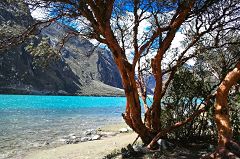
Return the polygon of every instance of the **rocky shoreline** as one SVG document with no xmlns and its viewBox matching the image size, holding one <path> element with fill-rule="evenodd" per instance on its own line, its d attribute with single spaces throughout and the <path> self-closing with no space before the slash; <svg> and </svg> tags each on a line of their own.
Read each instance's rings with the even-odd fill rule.
<svg viewBox="0 0 240 159">
<path fill-rule="evenodd" d="M 96 129 L 89 129 L 85 131 L 84 131 L 82 135 L 77 135 L 73 133 L 66 136 L 64 136 L 58 140 L 64 144 L 77 144 L 81 142 L 85 142 L 97 140 L 100 140 L 104 138 L 111 137 L 115 136 L 121 133 L 125 133 L 132 132 L 131 128 L 127 127 L 128 128 L 122 127 L 124 128 L 121 128 L 117 131 L 105 131 L 100 128 Z"/>
<path fill-rule="evenodd" d="M 39 151 L 47 150 L 56 148 L 69 145 L 77 145 L 90 142 L 89 143 L 97 141 L 103 141 L 106 139 L 119 136 L 120 135 L 128 134 L 134 132 L 124 124 L 122 123 L 118 123 L 112 126 L 106 125 L 100 128 L 92 129 L 87 129 L 81 132 L 70 132 L 67 134 L 63 135 L 59 134 L 54 137 L 44 139 L 40 137 L 39 138 L 35 140 L 35 142 L 28 143 L 28 148 L 26 147 L 20 150 L 12 150 L 8 152 L 4 151 L 2 153 L 0 149 L 0 159 L 17 159 L 21 158 L 21 159 L 25 158 L 25 156 L 32 152 Z"/>
<path fill-rule="evenodd" d="M 90 159 L 94 158 L 99 159 L 112 159 L 133 158 L 137 158 L 141 159 L 148 158 L 167 158 L 171 159 L 180 158 L 200 158 L 214 149 L 208 147 L 211 146 L 204 143 L 193 143 L 193 145 L 185 147 L 184 144 L 182 145 L 179 143 L 173 143 L 166 140 L 161 139 L 158 141 L 159 149 L 153 151 L 149 150 L 144 146 L 142 145 L 141 140 L 133 145 L 130 144 L 137 138 L 137 134 L 133 133 L 131 129 L 125 127 L 118 129 L 118 131 L 113 130 L 111 131 L 107 131 L 100 129 L 89 129 L 84 132 L 84 136 L 78 136 L 74 134 L 70 134 L 64 137 L 64 140 L 61 140 L 66 144 L 52 149 L 51 148 L 44 150 L 37 151 L 30 153 L 22 158 L 27 159 L 33 159 L 31 158 L 40 159 L 57 159 L 61 158 Z"/>
<path fill-rule="evenodd" d="M 88 144 L 92 145 L 96 142 L 105 142 L 105 140 L 111 140 L 117 137 L 133 134 L 133 131 L 123 123 L 118 123 L 120 124 L 102 126 L 104 127 L 100 128 L 94 129 L 88 129 L 84 131 L 80 134 L 76 133 L 71 133 L 67 135 L 63 136 L 59 136 L 56 140 L 51 142 L 45 141 L 44 142 L 44 143 L 39 145 L 33 149 L 23 154 L 13 157 L 14 158 L 28 158 L 30 154 L 30 156 L 35 154 L 35 152 L 42 152 L 60 148 L 67 146 L 72 146 L 70 147 L 85 145 L 83 144 Z"/>
</svg>

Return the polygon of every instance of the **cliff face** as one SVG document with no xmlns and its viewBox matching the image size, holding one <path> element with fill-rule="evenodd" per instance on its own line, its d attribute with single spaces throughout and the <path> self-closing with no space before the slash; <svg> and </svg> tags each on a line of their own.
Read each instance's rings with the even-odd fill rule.
<svg viewBox="0 0 240 159">
<path fill-rule="evenodd" d="M 6 49 L 0 52 L 0 93 L 4 93 L 37 94 L 65 94 L 75 94 L 80 87 L 79 86 L 78 78 L 69 68 L 65 63 L 60 60 L 53 61 L 49 61 L 49 65 L 46 67 L 38 67 L 33 63 L 35 62 L 32 55 L 26 50 L 28 43 L 33 42 L 39 44 L 42 36 L 37 36 L 33 39 L 31 39 L 21 45 Z M 15 36 L 19 34 L 27 28 L 34 23 L 34 21 L 30 14 L 30 11 L 22 1 L 16 0 L 13 4 L 13 1 L 4 0 L 0 2 L 0 39 L 5 40 L 11 36 Z M 40 40 L 36 41 L 37 37 Z"/>
<path fill-rule="evenodd" d="M 38 54 L 47 54 L 60 51 L 56 45 L 69 28 L 58 23 L 55 23 L 44 29 L 40 35 L 33 37 L 21 45 L 0 51 L 0 93 L 36 94 L 67 94 L 72 95 L 76 94 L 83 95 L 123 95 L 123 91 L 115 87 L 121 87 L 121 80 L 115 64 L 108 51 L 99 48 L 95 49 L 93 45 L 88 40 L 78 37 L 73 37 L 69 39 L 64 48 L 61 49 L 61 53 L 58 58 L 46 59 L 45 57 L 33 56 L 33 52 L 30 48 L 34 48 Z M 13 35 L 17 35 L 33 23 L 34 23 L 29 10 L 21 0 L 10 0 L 2 0 L 0 3 L 0 40 L 5 40 Z"/>
<path fill-rule="evenodd" d="M 92 80 L 104 82 L 102 83 L 115 87 L 122 88 L 120 75 L 112 57 L 110 52 L 104 49 L 96 47 L 86 39 L 82 38 L 83 37 L 76 36 L 69 34 L 72 32 L 71 28 L 57 22 L 56 22 L 45 28 L 41 32 L 43 36 L 49 37 L 51 45 L 58 49 L 59 49 L 59 45 L 62 41 L 68 34 L 68 39 L 64 43 L 64 47 L 60 50 L 62 58 L 70 67 L 73 72 L 78 76 L 81 83 L 88 83 L 92 81 Z"/>
</svg>

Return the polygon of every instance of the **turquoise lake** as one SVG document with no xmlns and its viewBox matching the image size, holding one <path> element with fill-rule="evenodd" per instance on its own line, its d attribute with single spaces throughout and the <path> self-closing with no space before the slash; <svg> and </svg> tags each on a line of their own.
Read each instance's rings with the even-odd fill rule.
<svg viewBox="0 0 240 159">
<path fill-rule="evenodd" d="M 48 146 L 57 145 L 57 141 L 61 138 L 65 136 L 73 133 L 80 136 L 85 131 L 89 129 L 96 129 L 104 125 L 122 122 L 121 114 L 124 112 L 126 100 L 126 97 L 98 97 L 76 96 L 46 96 L 24 95 L 0 95 L 0 159 L 7 158 L 21 158 L 20 156 L 33 149 L 36 149 L 44 147 L 44 143 L 49 143 Z"/>
</svg>

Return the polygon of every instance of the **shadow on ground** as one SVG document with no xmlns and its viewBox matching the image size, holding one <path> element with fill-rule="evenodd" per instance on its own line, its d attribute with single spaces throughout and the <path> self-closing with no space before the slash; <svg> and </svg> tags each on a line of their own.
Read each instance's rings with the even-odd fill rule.
<svg viewBox="0 0 240 159">
<path fill-rule="evenodd" d="M 206 155 L 214 150 L 213 147 L 209 148 L 209 144 L 201 143 L 195 144 L 197 143 L 192 143 L 185 145 L 180 144 L 178 143 L 173 146 L 163 150 L 160 149 L 155 151 L 150 151 L 146 148 L 139 145 L 137 145 L 133 146 L 129 145 L 125 148 L 124 149 L 123 147 L 121 151 L 116 151 L 104 157 L 104 159 L 199 159 Z"/>
</svg>

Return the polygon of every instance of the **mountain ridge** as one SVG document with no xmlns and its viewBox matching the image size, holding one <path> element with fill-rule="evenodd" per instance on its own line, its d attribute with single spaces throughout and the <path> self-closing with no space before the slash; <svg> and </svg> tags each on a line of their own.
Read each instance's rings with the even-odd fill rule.
<svg viewBox="0 0 240 159">
<path fill-rule="evenodd" d="M 79 36 L 71 38 L 62 49 L 59 58 L 49 59 L 42 57 L 33 55 L 33 51 L 30 49 L 36 49 L 35 54 L 47 54 L 48 57 L 52 53 L 58 51 L 58 47 L 54 46 L 54 40 L 58 43 L 62 37 L 58 35 L 64 35 L 64 32 L 60 32 L 62 27 L 68 27 L 59 23 L 53 23 L 48 27 L 43 29 L 40 34 L 29 39 L 21 45 L 6 49 L 0 52 L 0 93 L 27 94 L 40 94 L 63 95 L 83 95 L 106 96 L 124 96 L 124 92 L 122 89 L 121 78 L 109 51 L 99 48 L 92 49 L 94 46 L 86 39 L 79 37 Z M 14 34 L 17 34 L 34 23 L 34 19 L 32 18 L 29 10 L 23 2 L 19 0 L 15 0 L 16 4 L 10 3 L 6 0 L 0 1 L 0 40 L 4 40 Z M 46 60 L 48 64 L 42 68 L 40 64 L 45 64 Z M 18 20 L 22 18 L 25 21 Z M 90 53 L 89 49 L 94 51 Z M 40 65 L 36 65 L 39 61 Z M 59 25 L 58 28 L 53 28 Z"/>
</svg>

